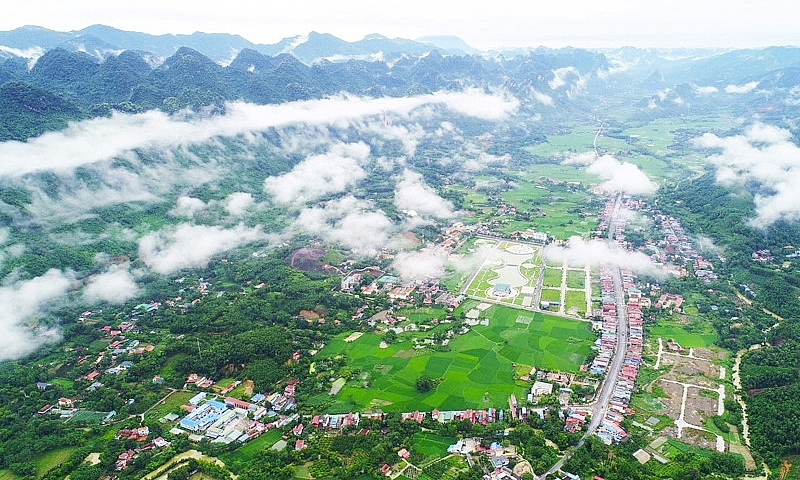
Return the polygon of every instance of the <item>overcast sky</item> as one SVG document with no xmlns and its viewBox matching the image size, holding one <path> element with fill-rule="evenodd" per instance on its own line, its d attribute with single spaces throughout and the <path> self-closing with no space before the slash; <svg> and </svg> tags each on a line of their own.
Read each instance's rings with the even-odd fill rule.
<svg viewBox="0 0 800 480">
<path fill-rule="evenodd" d="M 800 45 L 800 30 L 797 26 L 800 3 L 796 0 L 590 0 L 519 1 L 507 0 L 446 2 L 411 0 L 388 2 L 372 0 L 302 0 L 254 2 L 249 0 L 228 0 L 224 2 L 203 2 L 180 0 L 141 0 L 134 2 L 99 0 L 29 0 L 8 2 L 0 16 L 0 30 L 9 30 L 25 25 L 37 25 L 56 30 L 77 30 L 95 23 L 154 34 L 170 33 L 215 32 L 237 33 L 256 43 L 275 43 L 283 38 L 315 31 L 332 34 L 348 41 L 358 40 L 371 33 L 380 33 L 389 37 L 415 38 L 427 35 L 456 35 L 475 47 L 485 49 L 506 46 L 577 46 L 581 47 L 650 46 L 759 47 L 773 45 Z"/>
</svg>

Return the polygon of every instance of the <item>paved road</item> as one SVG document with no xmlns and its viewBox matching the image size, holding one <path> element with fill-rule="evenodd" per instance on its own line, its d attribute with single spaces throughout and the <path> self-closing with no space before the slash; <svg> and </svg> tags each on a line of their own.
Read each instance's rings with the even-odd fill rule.
<svg viewBox="0 0 800 480">
<path fill-rule="evenodd" d="M 617 329 L 618 341 L 611 364 L 602 384 L 598 396 L 591 413 L 591 419 L 587 430 L 575 448 L 580 448 L 588 437 L 595 433 L 607 411 L 620 372 L 625 358 L 628 340 L 628 322 L 620 267 L 614 266 L 612 270 L 618 325 Z M 621 204 L 621 195 L 618 195 L 615 204 L 612 216 L 609 222 L 608 241 L 612 242 Z M 537 478 L 543 480 L 560 469 L 571 456 L 575 449 L 569 449 L 564 456 L 545 473 Z"/>
</svg>

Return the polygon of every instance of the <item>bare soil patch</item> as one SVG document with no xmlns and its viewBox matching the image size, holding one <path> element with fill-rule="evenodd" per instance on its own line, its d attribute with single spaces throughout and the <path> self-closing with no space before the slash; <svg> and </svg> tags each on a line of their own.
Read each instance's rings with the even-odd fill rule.
<svg viewBox="0 0 800 480">
<path fill-rule="evenodd" d="M 664 413 L 673 419 L 679 418 L 683 391 L 683 386 L 681 385 L 669 382 L 660 382 L 660 385 L 664 391 L 668 396 L 668 398 L 661 398 L 660 400 L 666 407 L 665 411 Z"/>
<path fill-rule="evenodd" d="M 251 380 L 244 380 L 243 385 L 245 396 L 249 397 L 253 395 L 254 387 L 254 382 Z"/>
<path fill-rule="evenodd" d="M 704 426 L 704 419 L 717 414 L 718 400 L 706 397 L 700 395 L 700 389 L 693 387 L 688 388 L 685 410 L 685 421 L 691 424 L 700 426 Z"/>
<path fill-rule="evenodd" d="M 716 451 L 716 437 L 713 433 L 690 428 L 683 428 L 683 440 L 691 444 L 714 451 Z"/>
<path fill-rule="evenodd" d="M 324 270 L 325 265 L 321 258 L 328 251 L 320 248 L 311 248 L 305 247 L 297 250 L 292 254 L 290 261 L 291 266 L 306 271 L 320 271 Z"/>
</svg>

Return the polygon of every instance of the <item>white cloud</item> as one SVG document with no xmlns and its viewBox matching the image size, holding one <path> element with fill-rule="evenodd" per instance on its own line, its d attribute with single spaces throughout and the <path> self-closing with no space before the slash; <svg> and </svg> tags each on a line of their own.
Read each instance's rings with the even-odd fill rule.
<svg viewBox="0 0 800 480">
<path fill-rule="evenodd" d="M 701 86 L 693 85 L 694 90 L 697 94 L 702 95 L 708 95 L 719 92 L 719 88 L 712 86 Z"/>
<path fill-rule="evenodd" d="M 343 192 L 367 175 L 360 165 L 368 158 L 370 149 L 366 144 L 357 143 L 346 145 L 335 145 L 328 153 L 310 156 L 298 164 L 290 171 L 282 175 L 265 179 L 264 184 L 264 190 L 273 196 L 274 200 L 281 204 L 292 204 L 303 203 L 315 200 L 329 194 Z"/>
<path fill-rule="evenodd" d="M 581 266 L 589 265 L 590 266 L 611 265 L 630 269 L 639 273 L 660 277 L 666 276 L 666 272 L 653 263 L 648 256 L 640 252 L 631 252 L 615 244 L 602 240 L 585 240 L 579 237 L 571 237 L 566 247 L 551 244 L 545 247 L 543 251 L 544 256 L 549 260 L 560 263 L 565 262 L 570 265 Z"/>
<path fill-rule="evenodd" d="M 748 83 L 741 85 L 730 84 L 725 87 L 725 92 L 733 94 L 743 94 L 748 93 L 754 90 L 759 84 L 756 80 Z"/>
<path fill-rule="evenodd" d="M 694 146 L 702 148 L 720 149 L 720 153 L 709 156 L 707 160 L 716 167 L 715 175 L 717 182 L 725 186 L 748 186 L 755 184 L 759 187 L 754 193 L 754 200 L 756 207 L 756 216 L 750 221 L 752 225 L 761 228 L 768 226 L 781 219 L 791 221 L 800 220 L 800 147 L 791 142 L 791 132 L 774 126 L 757 123 L 745 129 L 744 134 L 721 138 L 710 133 L 694 139 Z"/>
<path fill-rule="evenodd" d="M 49 303 L 66 295 L 72 282 L 71 278 L 59 271 L 52 269 L 43 275 L 29 280 L 13 282 L 0 287 L 0 305 L 4 305 L 0 310 L 0 328 L 3 334 L 0 338 L 0 360 L 18 358 L 32 352 L 45 343 L 50 343 L 58 340 L 59 336 L 56 330 L 44 328 L 34 328 L 27 324 Z"/>
<path fill-rule="evenodd" d="M 445 273 L 445 267 L 448 257 L 447 252 L 443 250 L 426 248 L 418 251 L 410 251 L 398 252 L 395 256 L 390 268 L 399 274 L 402 278 L 411 280 L 431 278 L 441 278 Z"/>
<path fill-rule="evenodd" d="M 531 93 L 534 99 L 540 103 L 547 106 L 552 106 L 554 102 L 552 97 L 531 87 Z"/>
<path fill-rule="evenodd" d="M 139 257 L 154 271 L 161 274 L 167 274 L 181 269 L 193 267 L 205 267 L 213 256 L 231 249 L 266 238 L 260 227 L 249 228 L 243 225 L 230 229 L 217 226 L 203 226 L 184 223 L 174 228 L 169 228 L 147 234 L 139 240 Z"/>
<path fill-rule="evenodd" d="M 506 93 L 489 94 L 473 89 L 460 92 L 444 92 L 405 98 L 363 98 L 347 95 L 342 95 L 326 99 L 294 102 L 277 105 L 257 105 L 235 102 L 227 104 L 225 115 L 205 116 L 196 115 L 170 116 L 155 110 L 133 115 L 116 113 L 109 118 L 100 118 L 72 123 L 62 131 L 50 132 L 24 142 L 10 141 L 0 143 L 0 158 L 9 159 L 0 164 L 0 175 L 19 175 L 42 170 L 67 171 L 79 166 L 107 160 L 138 148 L 168 148 L 202 142 L 218 136 L 246 135 L 272 127 L 296 124 L 320 125 L 341 124 L 369 116 L 390 113 L 407 115 L 416 108 L 427 105 L 441 105 L 460 114 L 490 120 L 499 120 L 506 117 L 519 106 L 518 100 Z"/>
<path fill-rule="evenodd" d="M 107 302 L 115 304 L 120 304 L 138 295 L 139 289 L 134 276 L 129 270 L 129 263 L 111 266 L 106 272 L 96 275 L 89 278 L 82 292 L 85 299 L 90 302 Z"/>
<path fill-rule="evenodd" d="M 563 164 L 586 165 L 586 171 L 596 175 L 605 181 L 599 185 L 603 191 L 611 193 L 621 192 L 633 195 L 652 195 L 658 189 L 658 185 L 654 182 L 636 165 L 626 162 L 621 162 L 611 155 L 607 154 L 598 157 L 593 151 L 572 155 L 562 162 Z"/>
<path fill-rule="evenodd" d="M 186 196 L 180 196 L 176 201 L 176 207 L 172 209 L 169 213 L 175 216 L 188 217 L 192 217 L 192 216 L 208 207 L 205 202 L 197 198 Z"/>
<path fill-rule="evenodd" d="M 412 211 L 424 217 L 431 217 L 439 219 L 445 219 L 452 218 L 455 214 L 453 210 L 453 204 L 439 196 L 433 189 L 426 185 L 423 178 L 419 173 L 406 169 L 403 173 L 395 188 L 395 197 L 394 202 L 398 209 L 405 211 Z"/>
<path fill-rule="evenodd" d="M 226 197 L 223 202 L 225 211 L 229 214 L 235 216 L 242 216 L 255 202 L 251 194 L 243 192 L 235 192 Z"/>
<path fill-rule="evenodd" d="M 566 78 L 571 74 L 578 76 L 578 71 L 575 67 L 571 66 L 567 66 L 553 70 L 553 79 L 548 82 L 551 89 L 555 90 L 565 85 L 566 85 Z"/>
<path fill-rule="evenodd" d="M 390 239 L 399 233 L 399 228 L 381 211 L 376 209 L 372 203 L 357 199 L 350 194 L 341 198 L 327 202 L 323 205 L 310 207 L 303 209 L 293 224 L 291 229 L 297 232 L 304 232 L 319 236 L 329 241 L 337 243 L 350 249 L 356 254 L 366 256 L 373 255 L 381 249 L 390 245 Z"/>
</svg>

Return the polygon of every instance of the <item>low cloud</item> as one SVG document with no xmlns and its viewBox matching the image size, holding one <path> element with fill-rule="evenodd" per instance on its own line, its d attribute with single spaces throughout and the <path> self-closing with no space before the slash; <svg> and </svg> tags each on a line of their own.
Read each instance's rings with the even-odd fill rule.
<svg viewBox="0 0 800 480">
<path fill-rule="evenodd" d="M 708 95 L 719 92 L 719 88 L 712 86 L 701 86 L 693 85 L 694 92 L 700 95 Z"/>
<path fill-rule="evenodd" d="M 760 83 L 756 81 L 754 81 L 741 85 L 729 84 L 724 89 L 726 93 L 737 94 L 745 94 L 750 92 L 757 88 Z"/>
<path fill-rule="evenodd" d="M 605 181 L 598 186 L 605 192 L 612 193 L 621 192 L 633 195 L 651 195 L 655 193 L 659 186 L 637 167 L 639 166 L 626 162 L 621 162 L 611 155 L 607 154 L 600 156 L 591 151 L 571 156 L 562 162 L 564 164 L 586 166 L 586 171 L 595 175 Z"/>
<path fill-rule="evenodd" d="M 692 239 L 699 250 L 702 252 L 717 254 L 721 252 L 721 250 L 710 237 L 704 236 L 706 235 L 697 234 L 692 236 Z"/>
<path fill-rule="evenodd" d="M 566 247 L 552 244 L 545 247 L 543 253 L 548 260 L 560 263 L 565 262 L 569 265 L 580 266 L 593 266 L 610 265 L 630 269 L 641 274 L 645 274 L 660 278 L 666 276 L 666 271 L 654 264 L 648 256 L 640 252 L 631 252 L 615 244 L 602 240 L 586 240 L 579 237 L 571 237 Z"/>
<path fill-rule="evenodd" d="M 36 327 L 30 323 L 48 304 L 66 295 L 72 283 L 72 278 L 60 271 L 52 269 L 43 275 L 35 278 L 23 281 L 18 281 L 0 286 L 0 305 L 4 305 L 0 312 L 0 328 L 4 334 L 0 338 L 0 361 L 22 357 L 34 351 L 43 344 L 50 343 L 59 340 L 59 335 L 56 329 Z"/>
<path fill-rule="evenodd" d="M 531 88 L 531 94 L 536 101 L 546 106 L 551 106 L 555 103 L 552 97 L 542 92 L 540 92 L 533 88 Z"/>
<path fill-rule="evenodd" d="M 10 141 L 0 143 L 0 157 L 10 160 L 0 163 L 0 175 L 19 175 L 39 171 L 68 171 L 79 166 L 108 160 L 135 149 L 158 148 L 168 149 L 178 146 L 200 143 L 219 136 L 249 135 L 269 128 L 297 124 L 318 125 L 341 124 L 369 116 L 391 114 L 409 115 L 416 108 L 427 105 L 441 105 L 450 110 L 468 116 L 489 120 L 501 120 L 518 108 L 520 101 L 506 93 L 488 94 L 476 89 L 457 92 L 444 92 L 405 98 L 363 98 L 350 95 L 341 95 L 327 99 L 293 102 L 276 105 L 256 105 L 239 102 L 227 103 L 225 115 L 209 116 L 187 114 L 183 116 L 169 116 L 160 111 L 154 110 L 139 114 L 115 114 L 108 118 L 100 118 L 72 123 L 62 131 L 50 132 L 24 142 Z"/>
<path fill-rule="evenodd" d="M 578 75 L 578 71 L 575 67 L 571 66 L 567 66 L 553 70 L 553 78 L 548 82 L 551 89 L 555 90 L 565 85 L 566 85 L 566 78 L 571 74 L 576 76 Z"/>
<path fill-rule="evenodd" d="M 184 223 L 174 228 L 170 228 L 150 233 L 140 239 L 138 248 L 140 258 L 154 271 L 161 274 L 166 274 L 186 268 L 201 268 L 206 266 L 211 258 L 215 255 L 246 244 L 266 239 L 261 227 L 250 228 L 242 225 L 229 229 L 217 226 L 203 226 Z"/>
<path fill-rule="evenodd" d="M 191 217 L 207 208 L 207 204 L 203 201 L 197 198 L 186 196 L 180 196 L 176 201 L 176 206 L 169 213 L 175 216 L 186 217 Z"/>
<path fill-rule="evenodd" d="M 281 204 L 300 204 L 315 200 L 329 194 L 343 192 L 365 177 L 367 173 L 359 166 L 369 157 L 370 147 L 363 143 L 333 146 L 328 153 L 310 156 L 298 164 L 290 171 L 280 176 L 268 177 L 264 182 L 264 190 L 273 196 L 274 200 Z"/>
<path fill-rule="evenodd" d="M 101 274 L 95 275 L 89 278 L 82 292 L 85 299 L 89 302 L 106 302 L 116 304 L 120 304 L 135 297 L 139 294 L 139 289 L 134 276 L 129 270 L 129 264 L 114 265 L 105 272 Z"/>
<path fill-rule="evenodd" d="M 394 202 L 398 209 L 408 212 L 413 212 L 412 215 L 417 215 L 439 219 L 448 219 L 454 217 L 453 204 L 449 201 L 442 198 L 430 187 L 425 182 L 423 178 L 419 173 L 406 169 L 403 173 L 395 188 L 395 197 Z"/>
<path fill-rule="evenodd" d="M 290 229 L 297 233 L 303 232 L 317 236 L 351 249 L 356 255 L 370 256 L 375 254 L 381 249 L 390 245 L 390 239 L 399 233 L 399 227 L 395 226 L 387 216 L 370 202 L 356 199 L 351 195 L 327 202 L 323 205 L 310 207 L 303 209 Z"/>
<path fill-rule="evenodd" d="M 749 221 L 754 227 L 762 228 L 770 225 L 779 220 L 795 221 L 800 219 L 800 148 L 791 141 L 792 134 L 784 129 L 769 125 L 758 123 L 746 128 L 743 134 L 722 138 L 710 133 L 697 138 L 693 142 L 696 147 L 708 149 L 719 149 L 720 152 L 707 157 L 707 161 L 716 167 L 715 177 L 718 183 L 727 187 L 737 186 L 753 188 L 756 216 Z"/>
<path fill-rule="evenodd" d="M 403 278 L 410 280 L 433 278 L 441 278 L 445 273 L 445 268 L 448 258 L 447 252 L 441 249 L 436 249 L 426 248 L 418 251 L 406 251 L 397 253 L 392 263 L 390 268 Z"/>
<path fill-rule="evenodd" d="M 243 192 L 235 192 L 226 197 L 223 202 L 224 208 L 227 213 L 234 216 L 242 216 L 255 202 L 251 194 Z"/>
</svg>

